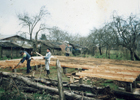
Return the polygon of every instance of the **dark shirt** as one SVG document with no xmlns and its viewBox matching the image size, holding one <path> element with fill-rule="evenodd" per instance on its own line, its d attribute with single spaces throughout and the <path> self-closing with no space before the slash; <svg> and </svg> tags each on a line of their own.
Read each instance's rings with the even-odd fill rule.
<svg viewBox="0 0 140 100">
<path fill-rule="evenodd" d="M 21 61 L 22 64 L 25 60 L 30 60 L 31 56 L 25 51 L 24 52 L 23 57 Z"/>
</svg>

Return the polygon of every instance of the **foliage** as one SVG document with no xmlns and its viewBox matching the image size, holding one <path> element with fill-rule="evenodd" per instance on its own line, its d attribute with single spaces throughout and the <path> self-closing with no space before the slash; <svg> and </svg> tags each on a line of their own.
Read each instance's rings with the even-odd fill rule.
<svg viewBox="0 0 140 100">
<path fill-rule="evenodd" d="M 45 34 L 42 34 L 40 38 L 40 40 L 47 40 L 47 38 Z"/>
</svg>

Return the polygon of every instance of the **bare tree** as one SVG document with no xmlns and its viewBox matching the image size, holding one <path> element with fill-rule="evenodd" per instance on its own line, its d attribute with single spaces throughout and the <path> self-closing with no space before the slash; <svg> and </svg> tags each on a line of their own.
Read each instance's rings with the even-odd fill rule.
<svg viewBox="0 0 140 100">
<path fill-rule="evenodd" d="M 140 23 L 139 19 L 135 16 L 131 15 L 131 16 L 128 17 L 130 18 L 124 19 L 121 17 L 120 16 L 114 17 L 114 19 L 112 23 L 112 25 L 111 25 L 115 35 L 119 36 L 116 38 L 118 46 L 119 45 L 121 45 L 126 48 L 130 51 L 131 59 L 131 60 L 135 60 L 133 59 L 136 58 L 136 60 L 140 60 L 135 51 L 136 51 L 137 47 L 137 41 L 139 36 L 140 30 Z"/>
<path fill-rule="evenodd" d="M 33 47 L 34 51 L 36 51 L 37 47 L 37 41 L 39 32 L 44 30 L 48 28 L 46 26 L 43 22 L 42 24 L 41 21 L 45 16 L 45 15 L 49 14 L 47 10 L 45 10 L 45 6 L 42 6 L 39 12 L 39 13 L 34 16 L 29 16 L 29 14 L 27 13 L 22 14 L 18 14 L 18 18 L 21 22 L 20 25 L 21 23 L 22 27 L 28 27 L 28 32 L 30 36 L 30 40 L 33 41 Z M 35 33 L 35 40 L 34 42 L 32 36 L 33 34 L 33 32 L 38 24 L 39 27 Z"/>
<path fill-rule="evenodd" d="M 21 27 L 28 27 L 28 32 L 30 35 L 30 40 L 32 40 L 32 35 L 34 30 L 37 25 L 41 20 L 42 18 L 43 20 L 43 17 L 47 14 L 49 14 L 48 11 L 44 10 L 45 6 L 42 6 L 39 12 L 39 13 L 34 16 L 29 16 L 29 14 L 28 13 L 18 14 L 17 16 L 20 21 L 22 22 L 19 24 L 23 26 Z M 40 28 L 37 30 L 39 31 L 45 28 L 42 28 L 42 24 L 40 24 Z"/>
</svg>

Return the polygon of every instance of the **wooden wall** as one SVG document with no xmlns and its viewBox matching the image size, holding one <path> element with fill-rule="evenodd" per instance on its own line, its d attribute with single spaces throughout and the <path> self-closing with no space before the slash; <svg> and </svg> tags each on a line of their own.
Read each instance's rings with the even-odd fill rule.
<svg viewBox="0 0 140 100">
<path fill-rule="evenodd" d="M 46 52 L 47 48 L 50 48 L 51 50 L 52 55 L 61 55 L 62 53 L 62 51 L 60 50 L 54 49 L 50 47 L 46 46 L 48 45 L 41 44 L 40 51 L 41 54 L 45 56 L 47 52 L 47 50 Z"/>
<path fill-rule="evenodd" d="M 5 57 L 10 58 L 21 57 L 20 52 L 19 54 L 20 50 L 24 50 L 28 52 L 30 54 L 31 53 L 31 49 L 15 48 L 7 47 L 0 47 L 0 57 L 3 58 Z"/>
</svg>

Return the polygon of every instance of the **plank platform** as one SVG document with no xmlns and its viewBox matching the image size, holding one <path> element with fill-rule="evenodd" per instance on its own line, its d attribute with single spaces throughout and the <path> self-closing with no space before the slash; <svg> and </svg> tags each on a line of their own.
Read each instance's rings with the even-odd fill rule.
<svg viewBox="0 0 140 100">
<path fill-rule="evenodd" d="M 81 78 L 84 77 L 88 77 L 86 76 L 91 77 L 101 78 L 105 79 L 114 80 L 126 82 L 130 82 L 133 83 L 139 75 L 140 73 L 140 68 L 134 71 L 128 70 L 127 69 L 125 70 L 121 68 L 119 70 L 119 67 L 116 71 L 116 69 L 111 69 L 111 67 L 106 68 L 106 69 L 103 67 L 93 67 L 95 68 L 84 71 L 76 73 L 77 76 L 78 74 Z"/>
<path fill-rule="evenodd" d="M 139 76 L 140 72 L 140 62 L 138 61 L 127 61 L 119 60 L 105 59 L 89 58 L 75 57 L 57 56 L 53 56 L 51 59 L 50 66 L 56 66 L 56 60 L 59 59 L 61 66 L 61 67 L 76 68 L 88 69 L 88 70 L 80 72 L 81 73 L 75 73 L 81 77 L 86 77 L 84 76 L 93 77 L 108 79 L 122 81 L 127 82 L 131 82 L 135 81 L 138 76 Z M 0 68 L 2 68 L 11 67 L 12 69 L 17 65 L 20 60 L 21 59 L 13 59 L 15 60 L 10 60 L 0 61 Z M 41 65 L 45 65 L 45 59 L 44 61 L 43 57 L 37 56 L 33 57 L 32 56 L 31 65 L 32 66 Z M 26 67 L 27 62 L 26 61 L 21 65 L 16 68 Z"/>
</svg>

